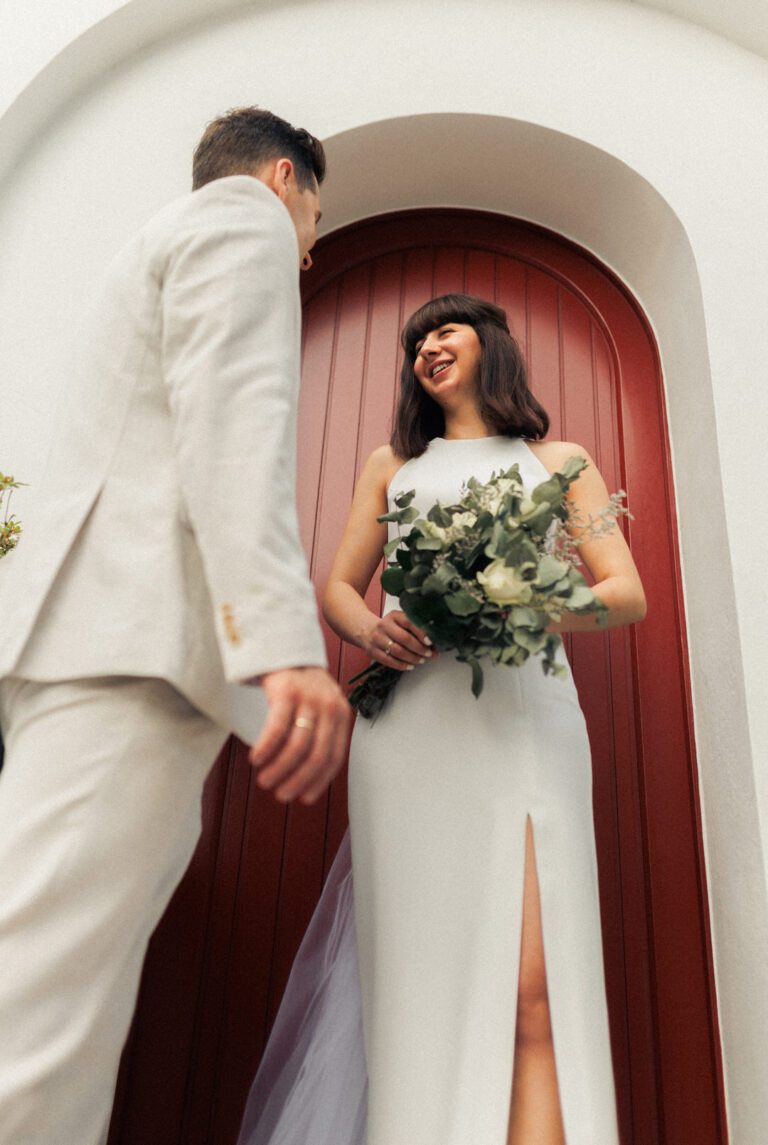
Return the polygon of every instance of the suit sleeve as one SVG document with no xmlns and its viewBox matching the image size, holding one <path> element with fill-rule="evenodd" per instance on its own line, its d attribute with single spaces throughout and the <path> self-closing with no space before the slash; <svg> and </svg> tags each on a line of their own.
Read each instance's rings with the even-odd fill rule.
<svg viewBox="0 0 768 1145">
<path fill-rule="evenodd" d="M 203 202 L 190 226 L 176 237 L 161 282 L 163 372 L 168 392 L 179 482 L 188 520 L 194 532 L 215 613 L 216 632 L 226 679 L 239 682 L 271 670 L 302 665 L 327 665 L 315 598 L 299 538 L 295 484 L 300 322 L 297 242 L 290 218 L 276 198 L 273 203 L 254 194 L 230 189 Z"/>
</svg>

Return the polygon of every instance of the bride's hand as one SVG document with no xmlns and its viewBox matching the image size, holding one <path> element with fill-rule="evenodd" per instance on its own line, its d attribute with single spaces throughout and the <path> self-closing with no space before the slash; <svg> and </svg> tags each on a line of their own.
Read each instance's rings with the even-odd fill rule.
<svg viewBox="0 0 768 1145">
<path fill-rule="evenodd" d="M 375 618 L 375 622 L 363 637 L 361 643 L 366 652 L 379 663 L 402 671 L 409 670 L 434 658 L 438 655 L 426 633 L 410 621 L 403 611 L 394 610 L 389 612 L 382 618 Z"/>
</svg>

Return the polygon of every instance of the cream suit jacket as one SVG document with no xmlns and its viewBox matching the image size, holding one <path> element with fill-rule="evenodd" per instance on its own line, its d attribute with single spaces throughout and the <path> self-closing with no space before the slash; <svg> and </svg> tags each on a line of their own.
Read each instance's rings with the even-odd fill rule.
<svg viewBox="0 0 768 1145">
<path fill-rule="evenodd" d="M 21 544 L 0 564 L 0 673 L 39 681 L 114 675 L 158 677 L 169 681 L 205 713 L 249 739 L 257 733 L 265 707 L 259 688 L 234 688 L 235 683 L 283 667 L 327 664 L 315 600 L 299 538 L 295 505 L 296 421 L 299 375 L 300 312 L 297 239 L 289 215 L 277 197 L 254 177 L 235 176 L 217 180 L 173 203 L 156 215 L 117 256 L 79 342 L 75 359 L 62 374 L 59 421 L 44 478 L 34 491 Z"/>
</svg>

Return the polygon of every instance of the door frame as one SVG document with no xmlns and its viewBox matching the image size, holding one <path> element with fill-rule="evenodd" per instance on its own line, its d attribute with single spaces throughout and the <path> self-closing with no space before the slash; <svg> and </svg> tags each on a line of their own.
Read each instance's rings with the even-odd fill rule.
<svg viewBox="0 0 768 1145">
<path fill-rule="evenodd" d="M 359 220 L 324 237 L 315 247 L 313 274 L 301 277 L 304 307 L 332 280 L 375 257 L 410 251 L 419 246 L 463 246 L 518 257 L 549 274 L 578 296 L 603 329 L 612 354 L 615 374 L 619 448 L 623 488 L 632 487 L 630 498 L 635 520 L 626 527 L 629 536 L 647 544 L 645 523 L 654 513 L 663 517 L 668 549 L 659 560 L 648 560 L 642 571 L 650 606 L 647 621 L 629 630 L 638 786 L 624 797 L 637 803 L 622 826 L 630 835 L 620 855 L 624 921 L 631 923 L 625 940 L 629 1013 L 633 1016 L 631 1101 L 639 1120 L 633 1120 L 638 1145 L 672 1145 L 695 1140 L 698 1145 L 726 1145 L 728 1135 L 695 744 L 690 674 L 673 473 L 660 355 L 650 324 L 636 299 L 616 275 L 587 250 L 544 227 L 497 213 L 455 208 L 418 208 Z M 655 470 L 647 497 L 632 477 L 652 461 Z M 654 412 L 647 411 L 652 394 Z"/>
</svg>

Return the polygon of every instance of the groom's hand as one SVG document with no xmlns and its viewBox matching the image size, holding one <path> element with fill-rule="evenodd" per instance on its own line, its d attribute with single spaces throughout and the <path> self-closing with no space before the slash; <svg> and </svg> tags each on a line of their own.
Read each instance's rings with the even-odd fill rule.
<svg viewBox="0 0 768 1145">
<path fill-rule="evenodd" d="M 310 805 L 322 794 L 340 769 L 344 760 L 351 718 L 351 709 L 336 681 L 321 667 L 300 667 L 281 670 L 265 674 L 254 681 L 264 688 L 268 703 L 268 717 L 261 736 L 249 751 L 250 762 L 260 770 L 258 781 L 262 787 L 273 790 L 277 799 L 286 802 L 297 798 Z"/>
</svg>

